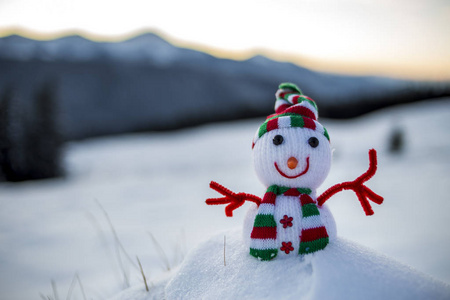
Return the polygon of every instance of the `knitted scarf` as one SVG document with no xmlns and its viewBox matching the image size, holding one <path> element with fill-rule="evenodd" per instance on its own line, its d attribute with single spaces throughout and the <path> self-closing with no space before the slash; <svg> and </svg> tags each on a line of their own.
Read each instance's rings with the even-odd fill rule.
<svg viewBox="0 0 450 300">
<path fill-rule="evenodd" d="M 277 223 L 274 217 L 276 199 L 278 195 L 293 196 L 298 197 L 301 204 L 302 214 L 302 228 L 299 247 L 298 254 L 302 255 L 312 253 L 324 249 L 329 242 L 328 234 L 324 225 L 320 217 L 320 213 L 313 199 L 309 195 L 312 189 L 306 188 L 291 188 L 272 185 L 267 190 L 258 209 L 251 235 L 251 239 L 250 254 L 253 256 L 262 260 L 271 260 L 278 254 L 278 247 L 276 239 L 277 235 Z"/>
</svg>

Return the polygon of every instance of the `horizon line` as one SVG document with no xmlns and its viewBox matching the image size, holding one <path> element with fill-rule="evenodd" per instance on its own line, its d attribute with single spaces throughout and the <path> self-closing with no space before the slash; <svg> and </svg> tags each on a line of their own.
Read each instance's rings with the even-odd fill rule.
<svg viewBox="0 0 450 300">
<path fill-rule="evenodd" d="M 436 65 L 430 65 L 428 61 L 418 65 L 417 61 L 397 66 L 393 65 L 387 60 L 380 59 L 370 62 L 356 59 L 350 60 L 322 58 L 290 53 L 285 53 L 275 50 L 260 48 L 256 48 L 244 50 L 236 50 L 222 49 L 195 42 L 182 40 L 172 37 L 160 30 L 153 28 L 146 28 L 138 29 L 122 34 L 100 34 L 80 29 L 71 29 L 59 30 L 52 32 L 40 32 L 18 26 L 10 26 L 12 27 L 0 28 L 0 38 L 16 35 L 35 40 L 42 41 L 48 41 L 70 36 L 79 36 L 93 42 L 97 42 L 114 43 L 126 41 L 147 34 L 153 34 L 166 41 L 176 47 L 189 49 L 199 51 L 213 56 L 220 59 L 230 59 L 238 61 L 244 61 L 257 56 L 263 56 L 272 60 L 294 64 L 298 66 L 321 72 L 332 73 L 353 76 L 376 76 L 425 81 L 450 81 L 450 62 L 445 63 L 441 62 L 435 62 Z"/>
</svg>

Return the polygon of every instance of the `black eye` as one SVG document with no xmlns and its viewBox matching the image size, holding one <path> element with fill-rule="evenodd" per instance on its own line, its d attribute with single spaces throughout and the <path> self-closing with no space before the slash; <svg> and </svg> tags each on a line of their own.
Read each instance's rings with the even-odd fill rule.
<svg viewBox="0 0 450 300">
<path fill-rule="evenodd" d="M 276 135 L 273 139 L 273 143 L 274 145 L 278 145 L 282 144 L 284 140 L 283 136 L 279 135 Z"/>
<path fill-rule="evenodd" d="M 311 147 L 316 148 L 319 144 L 319 140 L 315 137 L 311 137 L 310 139 L 309 137 L 308 143 Z"/>
</svg>

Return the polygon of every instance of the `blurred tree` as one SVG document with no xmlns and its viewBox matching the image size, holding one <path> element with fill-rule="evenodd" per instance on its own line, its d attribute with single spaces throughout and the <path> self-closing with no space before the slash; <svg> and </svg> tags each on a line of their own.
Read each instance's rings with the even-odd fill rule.
<svg viewBox="0 0 450 300">
<path fill-rule="evenodd" d="M 21 177 L 23 162 L 23 147 L 21 147 L 23 140 L 23 134 L 24 130 L 23 125 L 23 115 L 20 110 L 20 99 L 17 91 L 10 87 L 5 90 L 1 99 L 0 108 L 1 121 L 0 132 L 0 163 L 4 179 L 11 181 L 20 181 Z"/>
<path fill-rule="evenodd" d="M 389 151 L 389 152 L 394 153 L 401 153 L 404 149 L 405 144 L 404 131 L 399 127 L 395 127 L 390 134 L 388 141 Z"/>
<path fill-rule="evenodd" d="M 26 143 L 28 148 L 31 153 L 27 156 L 27 162 L 30 172 L 30 179 L 38 179 L 54 177 L 61 175 L 61 154 L 62 138 L 59 131 L 57 117 L 58 113 L 57 102 L 54 95 L 55 95 L 56 88 L 54 84 L 46 84 L 38 92 L 33 102 L 32 117 L 28 126 Z"/>
<path fill-rule="evenodd" d="M 58 123 L 56 118 L 57 112 L 57 108 L 54 93 L 53 85 L 46 84 L 28 101 L 24 101 L 24 95 L 19 95 L 18 91 L 13 89 L 7 89 L 0 102 L 0 162 L 3 178 L 9 181 L 19 181 L 49 178 L 61 175 L 61 153 L 62 139 L 58 129 Z"/>
<path fill-rule="evenodd" d="M 8 119 L 9 121 L 8 115 L 9 111 L 10 95 L 11 91 L 7 89 L 4 93 L 0 93 L 0 151 L 0 180 L 5 180 L 5 173 L 6 161 L 7 149 L 9 148 L 8 131 Z"/>
</svg>

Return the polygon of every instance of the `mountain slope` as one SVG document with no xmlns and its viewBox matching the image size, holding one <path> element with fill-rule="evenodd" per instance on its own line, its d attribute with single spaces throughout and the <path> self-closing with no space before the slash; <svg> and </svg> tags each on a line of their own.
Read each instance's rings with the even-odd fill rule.
<svg viewBox="0 0 450 300">
<path fill-rule="evenodd" d="M 344 118 L 353 117 L 386 106 L 429 98 L 450 95 L 450 84 L 445 82 L 421 82 L 375 77 L 345 76 L 312 71 L 290 63 L 273 61 L 260 55 L 245 61 L 220 59 L 198 51 L 176 47 L 156 35 L 149 33 L 124 41 L 115 43 L 90 41 L 79 36 L 69 36 L 47 41 L 37 41 L 14 35 L 0 39 L 0 96 L 7 90 L 14 90 L 16 98 L 23 99 L 24 111 L 31 109 L 26 104 L 33 102 L 42 86 L 52 86 L 53 97 L 57 99 L 59 128 L 66 140 L 137 131 L 173 129 L 210 122 L 264 116 L 272 113 L 275 92 L 280 82 L 296 82 L 304 92 L 319 102 L 321 117 Z"/>
</svg>

